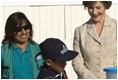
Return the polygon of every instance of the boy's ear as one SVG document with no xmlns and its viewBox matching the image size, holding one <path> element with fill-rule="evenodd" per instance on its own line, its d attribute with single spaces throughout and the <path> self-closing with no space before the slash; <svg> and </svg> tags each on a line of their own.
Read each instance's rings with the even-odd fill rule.
<svg viewBox="0 0 118 80">
<path fill-rule="evenodd" d="M 44 62 L 49 66 L 51 65 L 51 61 L 52 60 L 48 59 Z"/>
</svg>

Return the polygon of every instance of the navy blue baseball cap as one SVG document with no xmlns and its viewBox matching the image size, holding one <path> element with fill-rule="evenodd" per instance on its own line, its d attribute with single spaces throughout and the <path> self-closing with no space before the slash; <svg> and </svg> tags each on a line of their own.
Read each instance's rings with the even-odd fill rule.
<svg viewBox="0 0 118 80">
<path fill-rule="evenodd" d="M 63 61 L 68 61 L 74 59 L 78 54 L 79 53 L 71 50 L 68 50 L 65 44 L 60 40 L 56 38 L 49 38 L 47 39 L 40 44 L 39 46 L 41 50 L 40 54 L 42 54 L 42 56 L 46 58 L 58 60 Z"/>
</svg>

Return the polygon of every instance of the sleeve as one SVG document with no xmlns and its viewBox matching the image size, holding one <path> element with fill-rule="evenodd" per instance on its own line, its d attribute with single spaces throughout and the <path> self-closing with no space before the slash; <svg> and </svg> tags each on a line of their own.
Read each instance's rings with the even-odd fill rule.
<svg viewBox="0 0 118 80">
<path fill-rule="evenodd" d="M 3 49 L 1 45 L 1 68 L 3 64 L 3 58 L 2 53 L 3 55 Z"/>
<path fill-rule="evenodd" d="M 3 59 L 2 54 L 1 57 L 1 66 L 2 68 Z"/>
<path fill-rule="evenodd" d="M 115 31 L 114 32 L 116 33 L 115 36 L 116 34 L 115 40 L 116 38 L 115 42 L 116 40 L 114 52 L 115 54 L 113 64 L 114 67 L 117 67 L 117 25 L 117 20 L 113 20 L 115 25 Z"/>
<path fill-rule="evenodd" d="M 97 79 L 97 78 L 90 70 L 89 72 L 89 68 L 88 70 L 84 64 L 84 60 L 82 56 L 81 49 L 81 45 L 80 47 L 81 43 L 79 36 L 80 38 L 79 29 L 80 28 L 76 28 L 75 30 L 73 42 L 73 47 L 74 51 L 76 51 L 80 53 L 76 56 L 77 57 L 72 60 L 72 65 L 74 69 L 74 70 L 78 76 L 78 78 L 83 79 Z"/>
</svg>

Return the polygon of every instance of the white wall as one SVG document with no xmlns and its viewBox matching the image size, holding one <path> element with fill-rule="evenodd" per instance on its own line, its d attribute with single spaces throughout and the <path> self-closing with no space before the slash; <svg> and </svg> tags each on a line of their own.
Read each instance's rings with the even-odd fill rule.
<svg viewBox="0 0 118 80">
<path fill-rule="evenodd" d="M 34 33 L 33 38 L 37 43 L 40 43 L 47 38 L 52 37 L 62 39 L 60 40 L 64 41 L 68 48 L 72 50 L 73 39 L 74 33 L 75 28 L 86 22 L 90 17 L 86 9 L 85 11 L 84 8 L 81 4 L 77 4 L 75 5 L 52 5 L 44 6 L 46 5 L 40 6 L 24 6 L 2 6 L 1 9 L 1 40 L 3 39 L 4 33 L 4 27 L 7 19 L 9 15 L 17 11 L 21 11 L 22 12 L 26 15 L 33 25 L 33 29 Z M 76 74 L 73 69 L 71 63 L 71 61 L 69 61 L 66 67 L 66 71 L 68 75 L 69 79 L 75 79 L 77 78 Z M 109 16 L 115 19 L 117 19 L 117 5 L 115 4 L 113 4 L 110 9 L 106 11 Z"/>
</svg>

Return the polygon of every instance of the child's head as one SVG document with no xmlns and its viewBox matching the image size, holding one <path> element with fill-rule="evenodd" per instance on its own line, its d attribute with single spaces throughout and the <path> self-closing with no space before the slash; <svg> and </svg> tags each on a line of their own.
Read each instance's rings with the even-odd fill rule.
<svg viewBox="0 0 118 80">
<path fill-rule="evenodd" d="M 41 50 L 41 53 L 45 61 L 45 64 L 51 69 L 55 72 L 58 73 L 62 72 L 64 69 L 66 64 L 66 60 L 67 61 L 74 59 L 78 54 L 78 53 L 74 51 L 68 50 L 66 46 L 61 40 L 54 38 L 49 38 L 47 39 L 39 45 Z"/>
<path fill-rule="evenodd" d="M 62 61 L 53 59 L 51 59 L 47 58 L 49 59 L 45 58 L 44 57 L 45 63 L 50 69 L 56 73 L 61 73 L 64 69 L 66 65 L 66 61 Z"/>
</svg>

